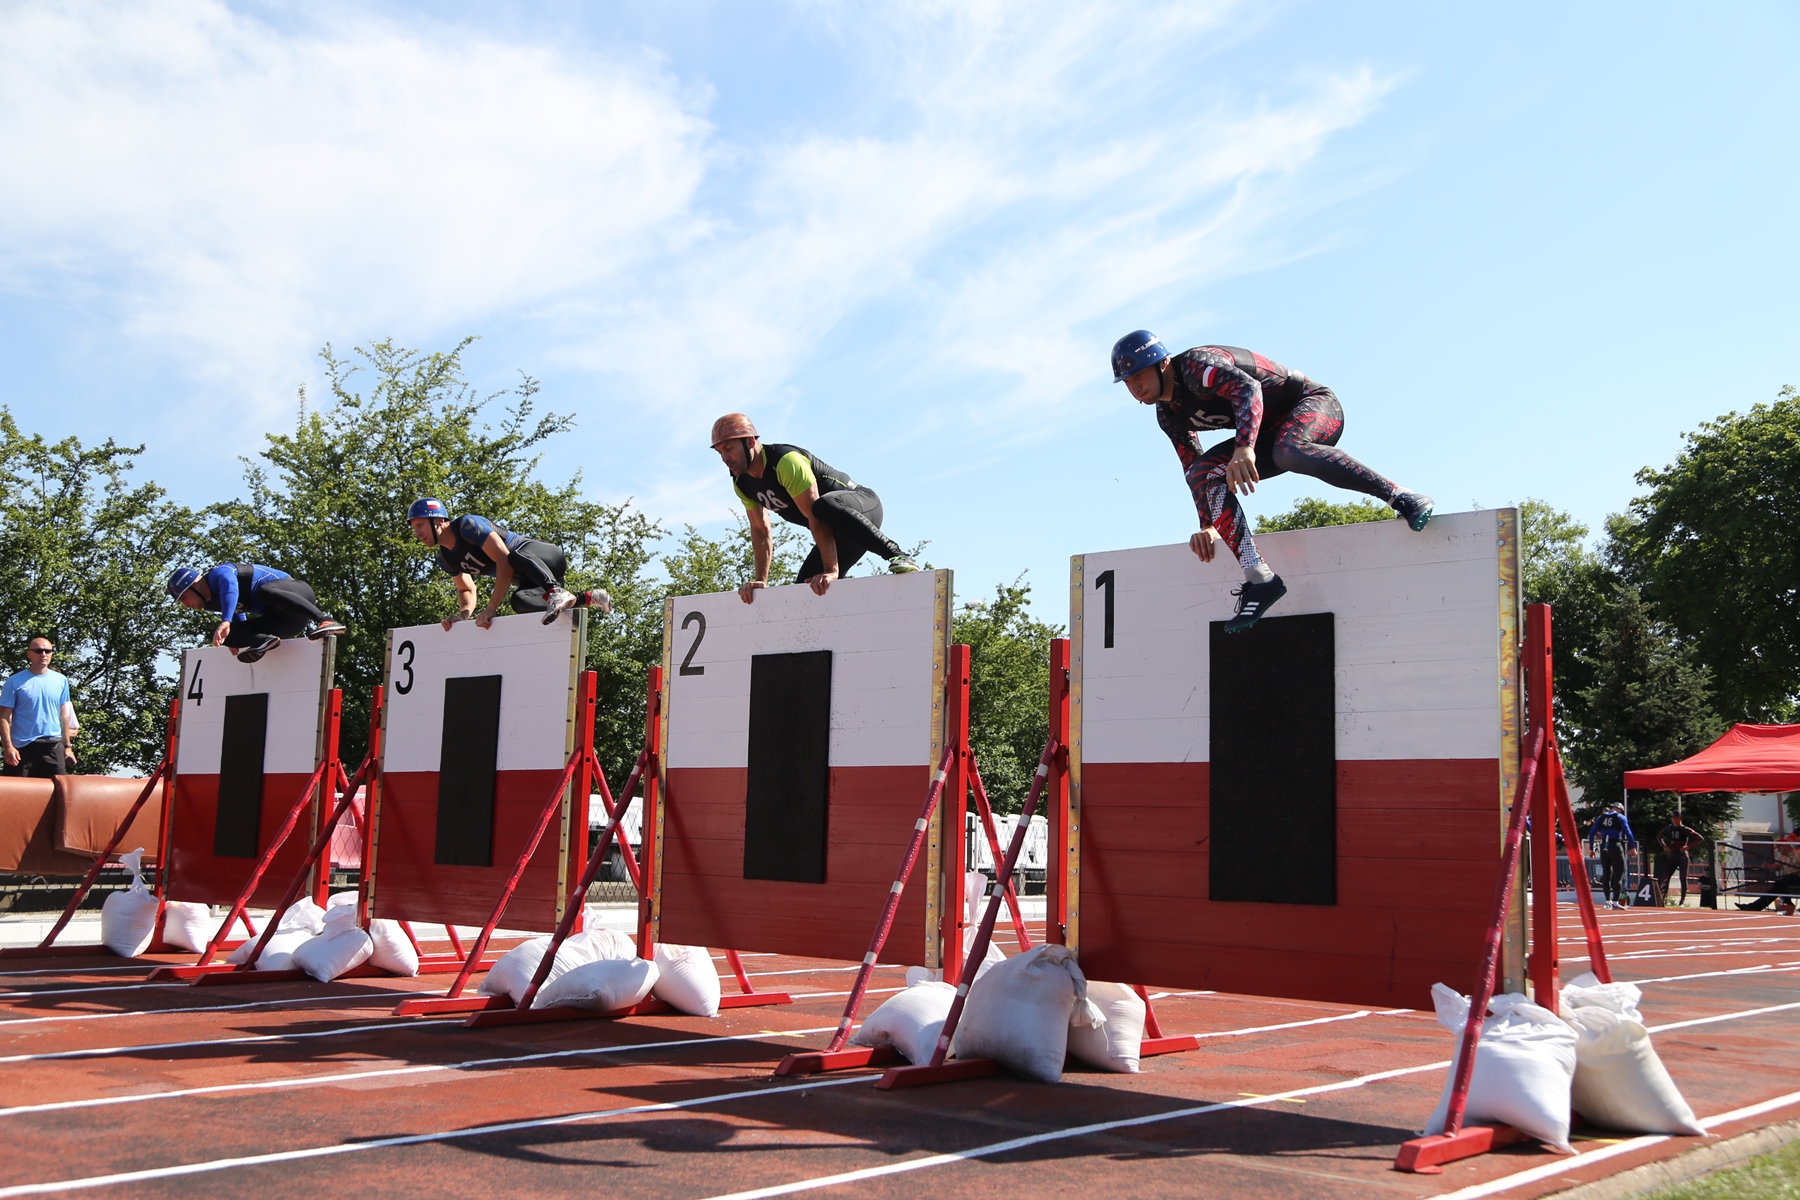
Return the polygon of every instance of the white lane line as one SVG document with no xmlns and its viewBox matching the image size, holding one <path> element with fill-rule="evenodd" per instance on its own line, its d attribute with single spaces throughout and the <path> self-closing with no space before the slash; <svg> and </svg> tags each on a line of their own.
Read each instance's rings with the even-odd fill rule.
<svg viewBox="0 0 1800 1200">
<path fill-rule="evenodd" d="M 1613 1158 L 1643 1148 L 1672 1140 L 1671 1135 L 1649 1135 L 1638 1137 L 1518 1172 L 1504 1177 L 1435 1196 L 1431 1200 L 1475 1200 L 1566 1173 L 1572 1169 Z M 1800 1091 L 1701 1120 L 1700 1127 L 1710 1130 L 1719 1126 L 1761 1115 L 1800 1103 Z"/>
<path fill-rule="evenodd" d="M 116 993 L 138 990 L 189 987 L 188 982 L 170 982 L 164 983 L 108 984 L 72 988 L 33 990 L 21 990 L 0 992 L 0 999 L 27 999 L 50 996 L 97 993 L 95 992 Z"/>
<path fill-rule="evenodd" d="M 1449 1060 L 1425 1065 L 1376 1073 L 1330 1084 L 1293 1090 L 1275 1095 L 1204 1105 L 1146 1117 L 1124 1119 L 1037 1134 L 952 1153 L 932 1156 L 768 1187 L 714 1196 L 708 1200 L 758 1200 L 1001 1154 L 1036 1145 L 1232 1109 L 1252 1107 L 1364 1086 L 1374 1082 L 1450 1067 Z M 1710 1124 L 1722 1124 L 1800 1100 L 1800 1092 L 1755 1106 L 1712 1118 Z M 1584 1157 L 1562 1158 L 1539 1171 L 1538 1179 L 1566 1169 Z M 1607 1147 L 1614 1153 L 1668 1139 L 1656 1137 Z M 1733 1020 L 1773 1010 L 1758 1010 L 1712 1018 L 1707 1020 Z"/>
<path fill-rule="evenodd" d="M 0 1187 L 0 1198 L 93 1188 L 208 1173 L 243 1167 L 307 1160 L 366 1151 L 600 1121 L 618 1117 L 679 1110 L 794 1092 L 868 1083 L 869 1076 L 861 1075 L 838 1079 L 809 1081 L 797 1084 L 708 1095 L 680 1101 L 663 1102 L 478 1126 L 460 1130 L 401 1136 L 233 1158 L 60 1181 Z"/>
<path fill-rule="evenodd" d="M 988 1157 L 1046 1143 L 1237 1109 L 1260 1107 L 1278 1102 L 1363 1087 L 1376 1082 L 1449 1067 L 1447 1060 L 1423 1065 L 1370 1074 L 1338 1082 L 1263 1096 L 1190 1107 L 1146 1116 L 1121 1119 L 1025 1136 L 952 1153 L 935 1155 L 757 1189 L 713 1196 L 709 1200 L 758 1200 Z M 0 1190 L 0 1196 L 11 1194 Z"/>
<path fill-rule="evenodd" d="M 1652 1033 L 1711 1024 L 1771 1013 L 1800 1009 L 1800 1001 L 1718 1016 L 1694 1019 L 1647 1027 L 1647 1031 Z"/>
<path fill-rule="evenodd" d="M 324 1030 L 293 1033 L 280 1033 L 217 1039 L 181 1041 L 72 1050 L 0 1057 L 0 1064 L 103 1057 L 164 1050 L 255 1044 L 336 1036 L 403 1028 L 432 1030 L 451 1027 L 441 1022 L 424 1023 L 414 1018 L 406 1021 L 377 1024 L 361 1024 Z"/>
<path fill-rule="evenodd" d="M 257 1001 L 230 1005 L 181 1007 L 161 1009 L 63 1014 L 49 1016 L 0 1020 L 0 1036 L 11 1026 L 35 1023 L 86 1021 L 148 1016 L 234 1011 L 282 1006 L 311 1005 L 347 1007 L 362 1002 L 391 1005 L 395 999 L 410 993 L 395 991 L 384 995 L 373 996 L 348 993 L 292 999 Z"/>
<path fill-rule="evenodd" d="M 80 975 L 132 971 L 146 972 L 154 968 L 154 964 L 133 963 L 133 964 L 84 968 L 63 967 L 6 971 L 0 971 L 0 977 L 16 977 L 50 975 Z"/>
<path fill-rule="evenodd" d="M 434 1133 L 410 1135 L 75 1179 L 0 1188 L 0 1198 L 96 1188 L 118 1184 L 215 1172 L 240 1167 L 312 1159 L 376 1149 L 429 1143 L 701 1106 L 732 1100 L 868 1082 L 867 1074 L 843 1078 L 618 1109 L 527 1120 Z M 1048 1132 L 983 1147 L 721 1197 L 712 1200 L 752 1200 L 757 1197 L 782 1195 L 888 1174 L 959 1162 L 1038 1144 L 1221 1111 L 1253 1107 L 1365 1086 L 1371 1083 L 1450 1067 L 1449 1059 L 1276 1094 L 1193 1107 L 1172 1112 Z M 1786 1098 L 1711 1119 L 1721 1123 L 1792 1102 Z M 1569 1158 L 1552 1165 L 1566 1169 Z M 1716 1020 L 1735 1019 L 1731 1014 Z"/>
<path fill-rule="evenodd" d="M 267 1091 L 327 1085 L 367 1079 L 478 1069 L 594 1055 L 615 1055 L 644 1051 L 817 1034 L 835 1030 L 835 1025 L 805 1029 L 713 1036 L 624 1045 L 587 1047 L 514 1056 L 493 1057 L 440 1064 L 429 1064 L 294 1077 L 246 1083 L 202 1086 L 158 1092 L 0 1108 L 0 1118 L 27 1114 L 102 1107 L 237 1092 Z"/>
<path fill-rule="evenodd" d="M 1800 963 L 1790 962 L 1786 963 L 1764 964 L 1716 971 L 1620 981 L 1641 985 L 1652 983 L 1669 982 L 1718 977 L 1784 972 L 1800 969 Z"/>
</svg>

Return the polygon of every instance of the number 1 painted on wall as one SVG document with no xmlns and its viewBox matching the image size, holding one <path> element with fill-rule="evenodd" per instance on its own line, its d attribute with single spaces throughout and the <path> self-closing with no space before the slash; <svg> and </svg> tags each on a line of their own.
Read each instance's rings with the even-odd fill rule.
<svg viewBox="0 0 1800 1200">
<path fill-rule="evenodd" d="M 1109 569 L 1095 577 L 1095 588 L 1104 588 L 1103 643 L 1103 648 L 1114 648 L 1115 582 L 1115 572 Z"/>
</svg>

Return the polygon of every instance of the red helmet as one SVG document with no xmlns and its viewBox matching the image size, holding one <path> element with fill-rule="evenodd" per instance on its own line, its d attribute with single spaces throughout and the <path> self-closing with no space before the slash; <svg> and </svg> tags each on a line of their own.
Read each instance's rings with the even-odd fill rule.
<svg viewBox="0 0 1800 1200">
<path fill-rule="evenodd" d="M 738 438 L 758 438 L 759 434 L 746 414 L 738 413 L 731 413 L 718 418 L 713 424 L 711 434 L 711 444 L 715 449 L 723 442 Z"/>
</svg>

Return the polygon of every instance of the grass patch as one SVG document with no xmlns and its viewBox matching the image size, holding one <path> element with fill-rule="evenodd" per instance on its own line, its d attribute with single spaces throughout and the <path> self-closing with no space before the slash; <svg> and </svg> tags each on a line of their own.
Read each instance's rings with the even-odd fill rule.
<svg viewBox="0 0 1800 1200">
<path fill-rule="evenodd" d="M 1644 1200 L 1800 1200 L 1800 1142 L 1794 1142 L 1780 1149 L 1751 1159 L 1735 1167 L 1715 1172 L 1672 1188 L 1648 1194 Z"/>
</svg>

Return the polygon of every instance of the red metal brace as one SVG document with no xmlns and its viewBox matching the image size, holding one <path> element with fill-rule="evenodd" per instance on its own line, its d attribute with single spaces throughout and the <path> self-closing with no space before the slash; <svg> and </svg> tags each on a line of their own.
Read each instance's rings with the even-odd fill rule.
<svg viewBox="0 0 1800 1200">
<path fill-rule="evenodd" d="M 907 881 L 915 865 L 946 784 L 948 771 L 957 746 L 946 746 L 940 763 L 933 775 L 921 812 L 853 986 L 843 1016 L 826 1050 L 790 1054 L 776 1067 L 774 1075 L 784 1076 L 890 1063 L 902 1060 L 892 1046 L 845 1048 L 873 969 L 891 931 Z"/>
<path fill-rule="evenodd" d="M 1000 1072 L 1000 1065 L 992 1060 L 980 1058 L 958 1059 L 954 1064 L 945 1061 L 975 973 L 971 970 L 968 976 L 958 982 L 956 993 L 930 1061 L 924 1065 L 891 1067 L 876 1084 L 878 1089 L 888 1090 L 991 1075 Z M 1053 735 L 1046 743 L 1004 862 L 999 869 L 1000 877 L 1010 878 L 1028 836 L 1030 820 L 1036 809 L 1059 744 Z M 1003 899 L 1001 892 L 997 891 L 989 897 L 982 921 L 968 954 L 968 962 L 980 963 L 985 956 Z"/>
</svg>

